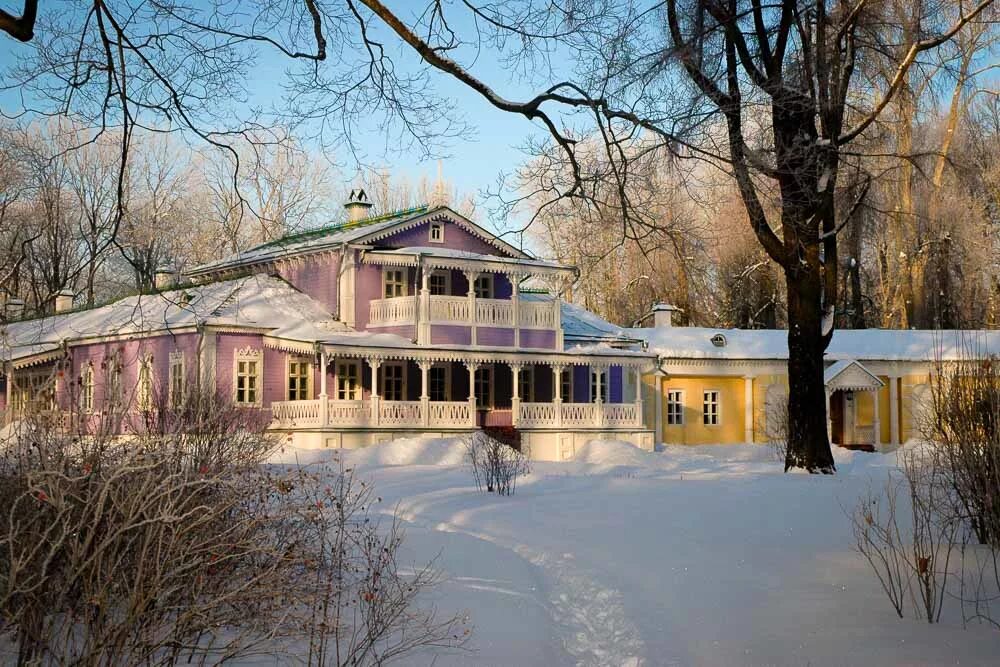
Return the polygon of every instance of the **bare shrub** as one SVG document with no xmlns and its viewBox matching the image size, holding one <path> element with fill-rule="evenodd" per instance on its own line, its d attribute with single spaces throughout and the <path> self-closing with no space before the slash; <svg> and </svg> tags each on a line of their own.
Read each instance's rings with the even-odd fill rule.
<svg viewBox="0 0 1000 667">
<path fill-rule="evenodd" d="M 786 460 L 788 436 L 788 408 L 787 395 L 782 394 L 779 400 L 773 400 L 766 405 L 765 424 L 765 436 L 777 460 L 782 463 Z"/>
<path fill-rule="evenodd" d="M 143 427 L 124 439 L 74 429 L 88 420 L 41 418 L 26 421 L 0 457 L 0 637 L 12 642 L 18 664 L 210 664 L 258 655 L 292 654 L 310 664 L 378 664 L 419 647 L 462 646 L 468 634 L 459 617 L 438 619 L 433 611 L 418 609 L 417 598 L 437 581 L 430 565 L 410 575 L 395 562 L 403 536 L 396 521 L 384 531 L 370 513 L 373 491 L 340 467 L 318 470 L 260 465 L 274 444 L 253 414 L 226 407 L 213 396 L 193 397 L 184 410 L 157 407 L 159 428 Z"/>
<path fill-rule="evenodd" d="M 518 477 L 530 474 L 529 454 L 524 451 L 520 451 L 482 431 L 476 431 L 466 441 L 467 459 L 470 465 L 474 479 L 478 489 L 491 493 L 495 491 L 498 495 L 509 496 L 514 494 Z"/>
<path fill-rule="evenodd" d="M 930 623 L 939 622 L 950 574 L 951 560 L 961 523 L 955 511 L 955 500 L 946 475 L 935 464 L 935 457 L 931 454 L 911 450 L 902 455 L 902 472 L 889 472 L 883 491 L 868 491 L 851 515 L 856 547 L 871 567 L 897 614 L 903 618 L 905 597 L 910 597 L 917 612 Z M 909 502 L 901 508 L 899 500 L 901 495 Z"/>
</svg>

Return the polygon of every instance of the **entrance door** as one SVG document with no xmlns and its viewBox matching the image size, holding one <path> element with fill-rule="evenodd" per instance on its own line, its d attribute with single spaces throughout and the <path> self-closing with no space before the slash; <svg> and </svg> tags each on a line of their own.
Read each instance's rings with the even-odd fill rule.
<svg viewBox="0 0 1000 667">
<path fill-rule="evenodd" d="M 844 438 L 844 392 L 838 391 L 831 396 L 830 405 L 830 413 L 832 437 L 831 438 L 835 444 L 846 444 Z"/>
</svg>

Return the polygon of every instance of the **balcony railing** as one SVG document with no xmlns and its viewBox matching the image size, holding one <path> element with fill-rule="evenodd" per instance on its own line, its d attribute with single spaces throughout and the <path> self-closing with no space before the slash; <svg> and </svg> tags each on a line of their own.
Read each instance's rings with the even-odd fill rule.
<svg viewBox="0 0 1000 667">
<path fill-rule="evenodd" d="M 325 414 L 321 401 L 317 400 L 275 402 L 271 405 L 274 428 L 357 427 L 412 428 L 474 428 L 477 424 L 478 412 L 469 401 L 387 401 L 380 399 L 345 401 L 328 399 Z M 520 404 L 516 415 L 508 408 L 487 411 L 480 423 L 487 425 L 511 424 L 521 428 L 588 428 L 629 429 L 642 427 L 642 410 L 638 403 L 599 404 L 595 403 L 525 403 Z"/>
<path fill-rule="evenodd" d="M 485 327 L 514 327 L 516 322 L 517 327 L 523 329 L 559 329 L 559 301 L 555 299 L 542 301 L 520 301 L 515 312 L 515 302 L 510 299 L 471 299 L 466 296 L 431 295 L 427 297 L 426 312 L 421 311 L 421 297 L 417 295 L 371 300 L 369 307 L 369 326 L 411 325 L 418 321 L 435 324 L 461 324 Z"/>
</svg>

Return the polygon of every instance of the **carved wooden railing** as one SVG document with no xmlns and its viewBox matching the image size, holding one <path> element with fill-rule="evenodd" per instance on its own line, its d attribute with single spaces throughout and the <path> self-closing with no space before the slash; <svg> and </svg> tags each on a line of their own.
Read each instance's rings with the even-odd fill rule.
<svg viewBox="0 0 1000 667">
<path fill-rule="evenodd" d="M 413 296 L 398 297 L 372 300 L 369 306 L 369 326 L 414 324 L 417 311 L 417 297 Z"/>
</svg>

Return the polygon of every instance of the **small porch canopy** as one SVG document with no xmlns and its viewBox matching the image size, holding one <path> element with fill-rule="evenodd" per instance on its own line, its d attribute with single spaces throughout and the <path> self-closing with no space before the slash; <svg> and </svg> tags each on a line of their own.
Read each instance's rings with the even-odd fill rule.
<svg viewBox="0 0 1000 667">
<path fill-rule="evenodd" d="M 388 266 L 425 267 L 429 269 L 451 269 L 471 273 L 489 272 L 510 275 L 555 276 L 572 279 L 576 274 L 575 268 L 544 260 L 502 257 L 498 255 L 488 255 L 448 248 L 418 247 L 407 247 L 393 250 L 370 250 L 365 252 L 362 258 L 362 263 Z"/>
<path fill-rule="evenodd" d="M 875 444 L 879 443 L 880 425 L 879 392 L 885 383 L 857 360 L 839 360 L 824 371 L 824 382 L 826 391 L 828 436 L 832 441 L 834 437 L 833 428 L 833 394 L 840 391 L 842 396 L 855 392 L 871 392 L 873 405 L 873 423 L 869 428 L 857 424 L 857 405 L 850 411 L 850 424 L 843 421 L 847 416 L 847 409 L 841 408 L 841 428 L 844 433 L 839 433 L 841 444 Z"/>
</svg>

